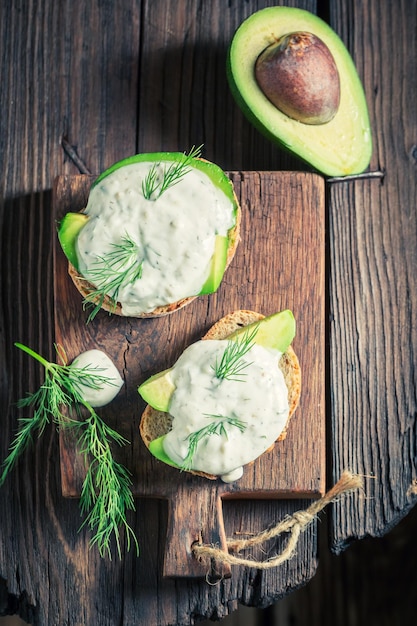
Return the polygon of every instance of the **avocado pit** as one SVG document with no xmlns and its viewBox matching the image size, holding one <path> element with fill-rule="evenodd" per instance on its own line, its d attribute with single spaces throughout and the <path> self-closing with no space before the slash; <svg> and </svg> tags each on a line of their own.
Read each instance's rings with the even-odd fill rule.
<svg viewBox="0 0 417 626">
<path fill-rule="evenodd" d="M 327 123 L 334 117 L 338 110 L 340 101 L 340 79 L 335 60 L 329 49 L 323 41 L 313 34 L 308 32 L 294 32 L 282 36 L 262 52 L 256 60 L 255 69 L 255 78 L 261 90 L 273 105 L 289 117 L 305 124 L 317 125 Z"/>
</svg>

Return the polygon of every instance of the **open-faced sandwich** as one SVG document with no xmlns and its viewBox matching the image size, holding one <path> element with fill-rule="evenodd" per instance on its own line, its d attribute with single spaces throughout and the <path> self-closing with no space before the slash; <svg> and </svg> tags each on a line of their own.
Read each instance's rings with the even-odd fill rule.
<svg viewBox="0 0 417 626">
<path fill-rule="evenodd" d="M 59 240 L 69 262 L 69 272 L 77 288 L 84 297 L 84 305 L 91 309 L 89 320 L 102 308 L 111 313 L 133 317 L 149 317 L 166 315 L 182 307 L 198 296 L 215 292 L 220 284 L 226 269 L 233 257 L 239 240 L 240 210 L 230 179 L 217 165 L 200 158 L 200 149 L 193 149 L 189 154 L 164 152 L 136 155 L 118 162 L 101 174 L 93 183 L 85 209 L 78 213 L 66 213 L 58 228 Z"/>
<path fill-rule="evenodd" d="M 212 479 L 220 478 L 226 482 L 233 482 L 242 476 L 244 466 L 253 461 L 273 446 L 275 442 L 285 438 L 289 421 L 299 402 L 301 386 L 301 375 L 298 359 L 291 345 L 295 334 L 295 321 L 292 312 L 287 310 L 266 317 L 253 311 L 241 310 L 229 314 L 217 322 L 202 339 L 187 348 L 172 367 L 149 378 L 139 386 L 138 392 L 148 404 L 143 412 L 140 425 L 141 437 L 152 454 L 169 465 Z"/>
</svg>

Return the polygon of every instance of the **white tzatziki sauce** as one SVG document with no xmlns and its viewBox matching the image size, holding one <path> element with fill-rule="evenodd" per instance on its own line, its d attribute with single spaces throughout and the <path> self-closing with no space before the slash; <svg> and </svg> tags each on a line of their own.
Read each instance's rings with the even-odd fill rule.
<svg viewBox="0 0 417 626">
<path fill-rule="evenodd" d="M 127 237 L 136 244 L 137 262 L 142 264 L 140 279 L 122 285 L 117 293 L 117 301 L 121 303 L 123 315 L 132 316 L 152 311 L 157 307 L 172 303 L 187 297 L 198 295 L 209 274 L 211 261 L 214 251 L 216 234 L 225 236 L 234 224 L 234 204 L 211 180 L 204 172 L 191 167 L 182 179 L 164 192 L 156 199 L 145 199 L 142 189 L 142 182 L 155 163 L 141 162 L 123 166 L 108 175 L 92 188 L 85 212 L 90 217 L 78 235 L 76 247 L 80 273 L 98 288 L 96 271 L 105 256 L 115 250 L 114 245 L 118 245 Z M 172 162 L 157 163 L 158 176 L 162 177 L 163 172 Z M 108 294 L 112 298 L 114 293 L 109 289 Z"/>
<path fill-rule="evenodd" d="M 93 349 L 84 352 L 77 356 L 72 362 L 70 367 L 79 370 L 85 370 L 86 374 L 97 377 L 93 384 L 83 383 L 79 375 L 73 377 L 73 381 L 74 385 L 83 399 L 93 407 L 101 407 L 111 402 L 119 392 L 123 384 L 123 381 L 115 365 L 108 355 L 102 351 L 97 349 Z"/>
<path fill-rule="evenodd" d="M 192 441 L 198 440 L 190 465 L 186 464 L 187 468 L 219 476 L 226 482 L 233 482 L 241 477 L 244 465 L 257 458 L 275 442 L 286 424 L 289 412 L 288 391 L 283 374 L 278 365 L 282 353 L 254 344 L 242 358 L 247 364 L 237 380 L 216 377 L 214 367 L 221 360 L 227 340 L 201 340 L 188 347 L 173 366 L 171 377 L 176 387 L 170 402 L 169 412 L 173 418 L 172 428 L 164 438 L 163 445 L 166 455 L 179 466 L 184 466 Z M 210 423 L 217 426 L 215 433 L 208 434 L 207 430 Z M 241 427 L 235 424 L 237 419 Z"/>
</svg>

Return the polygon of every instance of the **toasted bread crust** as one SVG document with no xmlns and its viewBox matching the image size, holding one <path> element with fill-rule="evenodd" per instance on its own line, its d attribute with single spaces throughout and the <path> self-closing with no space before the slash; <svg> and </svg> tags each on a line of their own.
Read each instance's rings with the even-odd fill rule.
<svg viewBox="0 0 417 626">
<path fill-rule="evenodd" d="M 291 345 L 280 359 L 279 366 L 283 373 L 288 390 L 289 414 L 286 424 L 277 441 L 283 441 L 286 436 L 289 423 L 298 405 L 301 392 L 301 371 L 298 359 Z M 219 339 L 225 339 L 231 334 L 240 328 L 265 318 L 262 314 L 248 310 L 237 310 L 227 315 L 214 324 L 203 337 L 202 340 Z M 172 417 L 167 413 L 159 411 L 148 405 L 142 414 L 139 428 L 142 439 L 147 447 L 155 439 L 165 434 L 170 430 L 172 423 Z M 191 473 L 213 480 L 219 478 L 214 475 L 191 470 Z M 267 451 L 273 449 L 273 445 Z"/>
<path fill-rule="evenodd" d="M 233 190 L 234 199 L 236 208 L 236 219 L 235 224 L 228 232 L 229 243 L 225 271 L 227 270 L 234 256 L 240 239 L 241 209 L 236 195 Z M 142 318 L 152 318 L 165 316 L 171 314 L 189 304 L 199 296 L 191 296 L 169 304 L 156 307 L 153 311 L 139 314 L 133 317 Z M 77 270 L 69 261 L 68 266 L 68 272 L 74 284 L 83 297 L 87 299 L 91 292 L 95 291 L 95 287 L 77 271 Z M 119 302 L 115 303 L 110 297 L 106 296 L 101 306 L 102 309 L 112 314 L 123 316 L 122 306 Z M 91 301 L 94 305 L 100 300 L 92 297 Z M 231 180 L 230 183 L 233 187 Z"/>
</svg>

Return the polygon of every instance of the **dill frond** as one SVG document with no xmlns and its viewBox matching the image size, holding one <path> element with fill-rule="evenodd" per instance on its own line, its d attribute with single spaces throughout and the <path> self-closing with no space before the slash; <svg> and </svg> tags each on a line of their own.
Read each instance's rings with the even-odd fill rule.
<svg viewBox="0 0 417 626">
<path fill-rule="evenodd" d="M 146 200 L 156 200 L 169 188 L 179 183 L 190 170 L 192 160 L 201 157 L 202 146 L 195 148 L 194 145 L 188 154 L 184 154 L 181 160 L 173 162 L 167 167 L 165 166 L 161 175 L 158 175 L 158 167 L 161 163 L 154 163 L 142 183 L 142 192 Z"/>
<path fill-rule="evenodd" d="M 141 278 L 143 269 L 143 261 L 139 253 L 138 245 L 126 234 L 122 239 L 120 243 L 113 243 L 111 251 L 105 255 L 99 257 L 88 272 L 88 281 L 94 284 L 95 289 L 90 291 L 84 300 L 84 308 L 93 308 L 89 315 L 87 322 L 92 321 L 102 306 L 106 296 L 111 297 L 115 308 L 117 303 L 120 290 L 123 286 L 129 285 L 134 283 Z"/>
<path fill-rule="evenodd" d="M 246 423 L 236 418 L 219 415 L 206 415 L 206 417 L 213 420 L 206 426 L 199 430 L 192 433 L 187 437 L 188 441 L 188 447 L 187 454 L 181 467 L 185 471 L 191 469 L 194 457 L 200 442 L 206 438 L 214 435 L 223 436 L 228 439 L 227 426 L 238 428 L 242 433 L 246 428 Z"/>
<path fill-rule="evenodd" d="M 251 364 L 244 361 L 243 357 L 247 354 L 254 344 L 254 340 L 258 330 L 258 324 L 252 330 L 248 330 L 243 333 L 241 338 L 234 340 L 227 340 L 227 345 L 219 362 L 216 358 L 216 362 L 213 367 L 216 377 L 220 379 L 224 379 L 241 381 L 245 374 L 243 371 Z"/>
<path fill-rule="evenodd" d="M 48 424 L 53 421 L 58 428 L 76 428 L 78 446 L 86 461 L 87 471 L 80 498 L 80 506 L 81 514 L 86 516 L 81 528 L 87 525 L 93 533 L 90 544 L 97 545 L 101 556 L 107 554 L 111 559 L 111 538 L 115 538 L 118 555 L 121 557 L 120 529 L 124 527 L 128 550 L 133 542 L 138 554 L 139 546 L 133 530 L 127 522 L 127 511 L 135 509 L 129 472 L 113 458 L 111 445 L 114 443 L 120 446 L 127 444 L 127 440 L 104 422 L 89 403 L 84 400 L 77 389 L 82 384 L 98 389 L 104 384 L 111 384 L 111 379 L 100 374 L 100 368 L 90 367 L 75 368 L 70 365 L 49 362 L 36 352 L 20 343 L 14 344 L 45 366 L 45 380 L 38 390 L 18 401 L 17 406 L 21 408 L 30 408 L 33 412 L 32 417 L 20 418 L 17 432 L 2 466 L 0 481 L 0 487 L 20 457 L 33 441 L 36 432 L 39 438 Z M 58 356 L 63 359 L 63 351 L 59 346 L 55 346 Z M 81 416 L 81 406 L 87 411 L 87 417 Z M 70 417 L 75 412 L 76 418 Z"/>
</svg>

